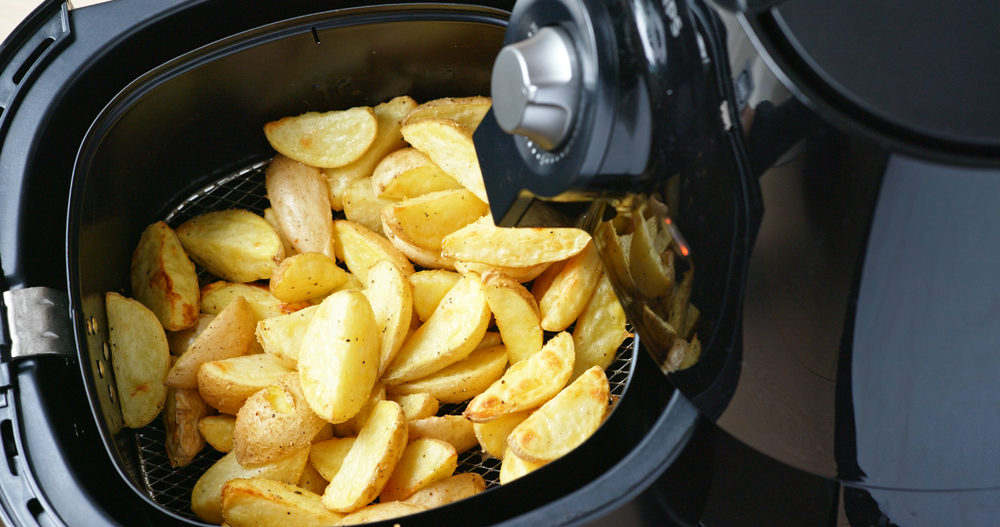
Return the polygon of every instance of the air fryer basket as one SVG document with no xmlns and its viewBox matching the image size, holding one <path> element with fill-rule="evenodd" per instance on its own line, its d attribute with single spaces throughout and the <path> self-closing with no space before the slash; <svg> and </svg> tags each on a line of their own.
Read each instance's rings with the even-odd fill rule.
<svg viewBox="0 0 1000 527">
<path fill-rule="evenodd" d="M 104 291 L 128 291 L 128 270 L 132 250 L 144 226 L 163 218 L 173 225 L 202 212 L 237 207 L 261 212 L 267 204 L 263 186 L 263 168 L 273 153 L 263 136 L 261 124 L 287 115 L 375 104 L 405 93 L 422 102 L 436 97 L 488 94 L 491 65 L 502 41 L 506 14 L 493 9 L 432 5 L 399 5 L 331 11 L 279 22 L 229 38 L 176 59 L 142 76 L 112 100 L 94 123 L 80 149 L 74 171 L 67 240 L 71 303 L 76 314 L 81 369 L 96 423 L 115 467 L 137 495 L 176 520 L 197 521 L 190 512 L 190 491 L 198 476 L 220 456 L 207 447 L 191 466 L 176 471 L 167 463 L 160 421 L 136 432 L 123 427 L 110 366 L 103 309 Z M 556 500 L 602 474 L 621 461 L 655 424 L 669 402 L 672 390 L 630 338 L 607 373 L 617 400 L 615 410 L 591 441 L 534 474 L 505 486 L 496 486 L 499 463 L 475 449 L 460 456 L 459 471 L 478 471 L 492 487 L 483 496 L 444 508 L 478 514 L 483 523 L 497 523 Z M 440 523 L 433 510 L 413 518 Z M 656 473 L 662 460 L 651 460 L 649 470 Z M 489 508 L 476 505 L 482 499 L 491 499 Z M 441 412 L 458 412 L 462 408 L 451 405 Z"/>
</svg>

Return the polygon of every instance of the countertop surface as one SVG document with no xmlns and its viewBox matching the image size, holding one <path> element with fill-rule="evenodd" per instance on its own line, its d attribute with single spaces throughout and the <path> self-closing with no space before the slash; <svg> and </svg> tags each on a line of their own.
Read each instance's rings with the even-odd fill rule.
<svg viewBox="0 0 1000 527">
<path fill-rule="evenodd" d="M 41 3 L 41 0 L 0 0 L 0 40 L 4 40 L 23 19 L 37 6 Z M 72 8 L 77 8 L 104 2 L 109 0 L 73 0 L 69 3 Z"/>
</svg>

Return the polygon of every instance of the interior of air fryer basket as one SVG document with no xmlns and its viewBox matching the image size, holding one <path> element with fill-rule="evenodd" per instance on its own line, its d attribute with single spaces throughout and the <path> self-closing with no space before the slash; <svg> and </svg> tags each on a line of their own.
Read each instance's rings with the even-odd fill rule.
<svg viewBox="0 0 1000 527">
<path fill-rule="evenodd" d="M 273 154 L 262 132 L 262 124 L 288 115 L 372 105 L 406 93 L 421 102 L 440 97 L 488 94 L 491 64 L 501 45 L 505 23 L 503 13 L 484 9 L 399 6 L 324 13 L 282 22 L 233 37 L 180 58 L 140 78 L 113 100 L 94 124 L 82 146 L 75 170 L 69 223 L 71 296 L 86 325 L 86 345 L 81 347 L 81 364 L 97 425 L 117 469 L 141 497 L 175 517 L 196 519 L 190 511 L 190 490 L 200 475 L 221 455 L 207 446 L 189 467 L 171 468 L 165 453 L 163 427 L 158 419 L 141 430 L 124 428 L 117 402 L 106 336 L 103 295 L 108 290 L 127 294 L 131 253 L 144 227 L 161 219 L 175 227 L 188 218 L 210 210 L 242 208 L 259 213 L 268 205 L 264 190 L 264 167 Z M 607 421 L 587 443 L 546 467 L 508 485 L 498 486 L 499 463 L 476 448 L 459 455 L 459 471 L 477 471 L 489 485 L 483 499 L 493 500 L 482 523 L 499 521 L 528 508 L 539 507 L 608 470 L 639 441 L 665 406 L 669 395 L 661 375 L 645 375 L 635 344 L 630 337 L 607 372 L 617 404 Z M 460 413 L 463 405 L 442 405 L 441 413 Z"/>
</svg>

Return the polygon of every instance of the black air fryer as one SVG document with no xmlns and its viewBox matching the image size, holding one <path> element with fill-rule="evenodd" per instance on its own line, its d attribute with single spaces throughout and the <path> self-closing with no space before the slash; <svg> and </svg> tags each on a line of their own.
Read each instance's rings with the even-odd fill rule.
<svg viewBox="0 0 1000 527">
<path fill-rule="evenodd" d="M 1000 514 L 1000 406 L 996 261 L 1000 224 L 1000 125 L 997 6 L 935 6 L 928 2 L 755 2 L 547 0 L 463 3 L 190 0 L 117 0 L 76 10 L 55 0 L 43 3 L 0 47 L 0 262 L 2 273 L 0 432 L 6 463 L 0 470 L 0 502 L 8 525 L 201 525 L 189 510 L 190 488 L 218 455 L 205 450 L 187 470 L 168 467 L 159 422 L 137 431 L 123 428 L 107 348 L 103 292 L 127 290 L 130 253 L 144 226 L 161 219 L 176 223 L 208 209 L 266 207 L 261 171 L 272 154 L 260 125 L 285 115 L 374 104 L 404 93 L 418 99 L 491 93 L 495 106 L 474 135 L 494 218 L 508 226 L 557 215 L 607 237 L 594 236 L 635 330 L 608 371 L 618 402 L 597 434 L 574 451 L 524 478 L 446 507 L 387 522 L 383 525 L 830 525 L 991 525 Z M 654 293 L 631 257 L 637 228 L 649 227 L 671 240 L 660 262 L 673 271 Z M 498 464 L 473 451 L 459 461 L 494 483 Z M 682 323 L 669 316 L 680 289 L 691 308 Z"/>
</svg>

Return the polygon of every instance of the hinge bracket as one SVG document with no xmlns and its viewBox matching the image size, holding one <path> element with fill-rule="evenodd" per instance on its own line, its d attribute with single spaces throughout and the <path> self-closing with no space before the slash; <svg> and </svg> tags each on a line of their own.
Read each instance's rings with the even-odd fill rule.
<svg viewBox="0 0 1000 527">
<path fill-rule="evenodd" d="M 4 291 L 3 300 L 6 307 L 7 324 L 11 341 L 11 359 L 52 354 L 70 356 L 75 356 L 74 338 L 67 293 L 46 287 L 31 287 L 27 288 Z"/>
</svg>

